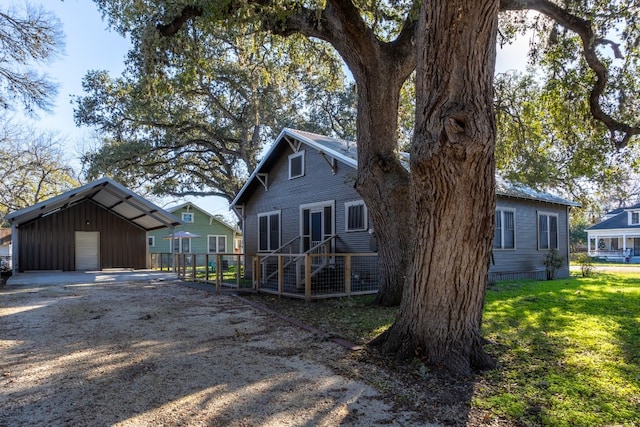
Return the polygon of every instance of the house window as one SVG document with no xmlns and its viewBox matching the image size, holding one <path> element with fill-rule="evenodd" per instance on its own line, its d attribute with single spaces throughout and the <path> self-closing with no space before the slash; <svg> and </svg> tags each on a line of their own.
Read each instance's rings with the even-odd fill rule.
<svg viewBox="0 0 640 427">
<path fill-rule="evenodd" d="M 611 250 L 619 250 L 619 243 L 618 238 L 611 238 Z"/>
<path fill-rule="evenodd" d="M 538 249 L 558 249 L 558 215 L 556 214 L 538 213 Z"/>
<path fill-rule="evenodd" d="M 494 243 L 493 247 L 496 249 L 515 249 L 515 210 L 497 209 L 495 219 Z"/>
<path fill-rule="evenodd" d="M 148 236 L 148 246 L 151 247 L 155 247 L 155 236 Z"/>
<path fill-rule="evenodd" d="M 631 212 L 631 223 L 632 225 L 636 225 L 640 224 L 640 212 Z"/>
<path fill-rule="evenodd" d="M 280 211 L 258 214 L 258 250 L 262 252 L 273 251 L 280 247 Z"/>
<path fill-rule="evenodd" d="M 182 213 L 182 221 L 186 223 L 193 223 L 194 221 L 194 213 L 189 212 L 186 212 Z"/>
<path fill-rule="evenodd" d="M 179 238 L 177 239 L 172 239 L 173 243 L 173 251 L 177 253 L 188 253 L 191 251 L 190 248 L 190 240 L 192 239 L 184 238 Z"/>
<path fill-rule="evenodd" d="M 347 232 L 358 231 L 366 231 L 368 227 L 367 220 L 367 210 L 366 206 L 363 201 L 357 201 L 345 203 L 346 229 Z"/>
<path fill-rule="evenodd" d="M 289 155 L 288 160 L 289 158 L 289 179 L 297 178 L 304 176 L 305 171 L 304 170 L 304 157 L 305 151 L 300 151 L 300 152 Z"/>
<path fill-rule="evenodd" d="M 227 236 L 223 235 L 208 235 L 208 253 L 227 253 Z"/>
</svg>

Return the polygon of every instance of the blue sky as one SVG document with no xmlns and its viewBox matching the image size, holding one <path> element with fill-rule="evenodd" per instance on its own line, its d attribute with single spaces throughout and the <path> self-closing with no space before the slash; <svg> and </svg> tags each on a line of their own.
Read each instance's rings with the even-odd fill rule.
<svg viewBox="0 0 640 427">
<path fill-rule="evenodd" d="M 73 118 L 73 106 L 70 102 L 72 96 L 83 95 L 81 83 L 83 77 L 90 70 L 108 70 L 113 77 L 117 76 L 124 70 L 124 61 L 130 45 L 129 41 L 118 34 L 108 29 L 92 0 L 29 0 L 31 4 L 42 6 L 56 15 L 62 24 L 65 35 L 65 53 L 45 69 L 48 74 L 59 86 L 54 108 L 52 114 L 42 113 L 32 123 L 40 129 L 56 132 L 67 141 L 66 151 L 72 164 L 79 170 L 79 165 L 77 159 L 82 152 L 92 146 L 92 129 L 76 127 Z M 522 38 L 515 44 L 498 51 L 497 71 L 502 71 L 514 68 L 523 68 L 528 39 Z M 208 198 L 206 199 L 190 199 L 213 214 L 222 214 L 230 217 L 225 201 Z M 9 0 L 10 4 L 22 7 L 25 0 Z M 183 201 L 155 201 L 162 205 L 172 205 Z"/>
<path fill-rule="evenodd" d="M 124 68 L 124 59 L 130 45 L 129 41 L 116 33 L 107 30 L 107 25 L 103 22 L 95 4 L 89 0 L 50 0 L 38 2 L 30 0 L 33 5 L 42 4 L 43 8 L 54 13 L 62 23 L 65 36 L 65 53 L 43 69 L 58 85 L 58 94 L 55 100 L 55 105 L 52 114 L 42 112 L 34 122 L 39 128 L 56 131 L 68 140 L 72 158 L 76 157 L 76 153 L 90 137 L 91 133 L 88 128 L 76 128 L 73 118 L 73 106 L 70 102 L 71 96 L 83 94 L 81 82 L 87 71 L 97 69 L 106 69 L 113 75 L 119 75 Z M 20 0 L 11 0 L 14 5 L 21 5 Z"/>
</svg>

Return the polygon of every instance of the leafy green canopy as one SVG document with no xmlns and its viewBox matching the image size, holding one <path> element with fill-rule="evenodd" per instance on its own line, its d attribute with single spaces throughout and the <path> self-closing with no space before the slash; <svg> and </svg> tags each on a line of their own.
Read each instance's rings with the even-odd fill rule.
<svg viewBox="0 0 640 427">
<path fill-rule="evenodd" d="M 83 83 L 86 95 L 76 99 L 76 123 L 96 127 L 102 136 L 101 144 L 83 157 L 88 177 L 93 178 L 105 174 L 158 195 L 214 195 L 232 199 L 256 165 L 265 143 L 284 127 L 296 127 L 346 138 L 354 138 L 354 93 L 344 75 L 341 62 L 326 44 L 295 37 L 284 39 L 257 32 L 249 25 L 235 29 L 199 20 L 171 40 L 154 37 L 154 31 L 134 38 L 134 47 L 128 58 L 128 67 L 123 76 L 114 79 L 102 71 L 88 72 Z M 119 28 L 126 32 L 131 27 L 121 21 Z"/>
<path fill-rule="evenodd" d="M 567 105 L 575 102 L 578 109 L 585 115 L 583 119 L 589 123 L 594 117 L 599 123 L 588 125 L 609 131 L 609 138 L 616 148 L 624 148 L 640 130 L 637 114 L 639 104 L 640 84 L 638 76 L 640 62 L 640 31 L 638 19 L 640 7 L 635 1 L 624 0 L 606 1 L 567 1 L 560 4 L 550 1 L 528 1 L 502 0 L 500 9 L 509 12 L 502 15 L 503 34 L 506 42 L 519 33 L 530 31 L 532 35 L 530 55 L 530 65 L 536 76 L 544 81 L 543 88 L 552 96 L 563 95 L 562 101 Z"/>
<path fill-rule="evenodd" d="M 354 93 L 345 82 L 339 60 L 328 46 L 297 38 L 279 39 L 258 30 L 265 28 L 289 34 L 284 24 L 296 14 L 316 14 L 319 21 L 325 2 L 186 2 L 95 0 L 112 26 L 124 34 L 131 34 L 135 47 L 129 56 L 129 71 L 120 79 L 112 80 L 103 73 L 92 72 L 85 78 L 85 88 L 91 95 L 78 99 L 77 122 L 99 128 L 105 136 L 104 146 L 84 157 L 90 177 L 106 173 L 129 182 L 149 183 L 156 194 L 232 194 L 255 163 L 262 143 L 285 125 L 351 138 L 355 135 Z M 616 131 L 592 119 L 593 90 L 602 78 L 593 68 L 594 60 L 584 59 L 581 36 L 574 28 L 586 22 L 592 24 L 594 52 L 606 68 L 606 83 L 598 97 L 601 110 L 619 123 L 636 123 L 638 107 L 638 7 L 628 2 L 569 2 L 563 10 L 548 2 L 502 2 L 501 43 L 509 43 L 517 34 L 532 34 L 530 72 L 523 76 L 513 75 L 497 76 L 496 99 L 498 126 L 497 166 L 507 177 L 541 189 L 554 190 L 586 202 L 585 194 L 620 175 L 629 175 L 619 162 L 637 163 L 635 145 L 618 154 L 615 149 L 628 145 L 630 140 Z M 418 2 L 402 1 L 369 2 L 353 2 L 374 35 L 382 40 L 393 40 L 413 14 Z M 410 80 L 403 87 L 397 140 L 404 150 L 412 137 L 414 89 Z M 227 157 L 210 148 L 211 140 L 225 140 L 225 135 L 243 144 L 226 151 Z M 176 32 L 170 40 L 159 35 L 158 28 Z M 196 145 L 176 143 L 188 134 Z M 181 17 L 185 19 L 166 24 L 166 17 Z M 530 7 L 543 13 L 522 12 Z M 189 20 L 190 13 L 203 19 Z M 229 14 L 233 20 L 220 21 Z"/>
<path fill-rule="evenodd" d="M 498 131 L 496 150 L 497 167 L 506 177 L 542 190 L 552 190 L 581 202 L 584 209 L 572 212 L 575 221 L 593 220 L 601 210 L 616 207 L 635 194 L 630 188 L 637 177 L 640 155 L 637 135 L 640 86 L 638 76 L 640 33 L 638 26 L 640 7 L 632 2 L 573 2 L 566 2 L 566 11 L 557 11 L 551 2 L 534 2 L 540 5 L 535 9 L 547 14 L 512 12 L 502 15 L 503 42 L 508 42 L 520 32 L 526 32 L 530 40 L 529 65 L 524 73 L 510 72 L 496 77 L 496 108 Z M 577 27 L 589 23 L 593 31 L 574 31 Z M 594 108 L 597 114 L 604 113 L 609 117 L 604 120 L 594 120 Z M 584 41 L 587 35 L 591 36 L 585 49 Z M 617 126 L 609 126 L 612 121 L 617 121 Z M 555 15 L 563 18 L 554 22 Z"/>
</svg>

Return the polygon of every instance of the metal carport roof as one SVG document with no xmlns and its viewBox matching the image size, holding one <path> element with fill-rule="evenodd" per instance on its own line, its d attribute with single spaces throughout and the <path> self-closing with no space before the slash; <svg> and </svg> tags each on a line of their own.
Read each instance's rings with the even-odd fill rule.
<svg viewBox="0 0 640 427">
<path fill-rule="evenodd" d="M 128 189 L 110 178 L 102 178 L 47 200 L 9 214 L 6 218 L 11 224 L 18 227 L 43 217 L 65 209 L 71 206 L 86 200 L 90 200 L 107 210 L 137 225 L 147 231 L 168 227 L 173 227 L 183 224 L 178 218 Z"/>
</svg>

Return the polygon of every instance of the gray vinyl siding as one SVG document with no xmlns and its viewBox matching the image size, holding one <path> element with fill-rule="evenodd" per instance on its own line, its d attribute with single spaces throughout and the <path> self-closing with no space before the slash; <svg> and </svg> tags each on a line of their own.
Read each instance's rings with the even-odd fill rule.
<svg viewBox="0 0 640 427">
<path fill-rule="evenodd" d="M 281 245 L 300 235 L 300 206 L 321 202 L 334 202 L 334 234 L 338 235 L 335 248 L 335 252 L 370 252 L 369 245 L 370 235 L 367 231 L 345 232 L 345 203 L 362 199 L 353 187 L 356 173 L 352 167 L 336 160 L 336 173 L 333 174 L 331 167 L 318 152 L 303 145 L 305 151 L 305 176 L 289 180 L 288 161 L 288 154 L 291 154 L 291 150 L 280 156 L 276 164 L 270 169 L 268 177 L 269 187 L 267 192 L 261 184 L 252 188 L 253 193 L 247 199 L 244 209 L 244 218 L 245 251 L 248 255 L 258 253 L 258 214 L 279 211 L 281 223 Z"/>
<path fill-rule="evenodd" d="M 287 145 L 278 155 L 268 172 L 268 191 L 258 181 L 247 189 L 244 195 L 244 225 L 245 253 L 251 256 L 258 253 L 258 214 L 280 211 L 280 239 L 281 245 L 300 235 L 300 206 L 321 202 L 334 202 L 334 232 L 337 236 L 335 253 L 354 253 L 371 252 L 371 236 L 367 231 L 345 232 L 345 203 L 362 199 L 353 187 L 356 174 L 355 168 L 337 160 L 335 175 L 327 162 L 317 151 L 303 144 L 301 149 L 306 150 L 304 158 L 305 176 L 289 180 L 288 155 L 293 152 Z M 515 249 L 495 249 L 493 253 L 494 264 L 490 265 L 490 277 L 495 280 L 525 278 L 545 279 L 544 258 L 548 251 L 538 249 L 537 215 L 539 211 L 558 215 L 558 250 L 564 261 L 562 268 L 558 271 L 557 277 L 569 276 L 568 257 L 568 206 L 559 204 L 511 197 L 497 196 L 497 208 L 515 209 Z M 299 243 L 294 250 L 300 253 Z M 373 228 L 368 217 L 368 228 Z M 252 269 L 249 262 L 246 269 Z"/>
<path fill-rule="evenodd" d="M 568 212 L 567 206 L 519 199 L 498 197 L 496 209 L 515 209 L 515 249 L 493 249 L 493 257 L 495 264 L 491 264 L 489 272 L 499 280 L 503 278 L 525 278 L 527 273 L 533 278 L 545 278 L 545 269 L 543 262 L 548 250 L 538 250 L 538 224 L 537 219 L 538 212 L 558 214 L 558 252 L 564 258 L 563 267 L 557 272 L 557 277 L 569 277 L 568 257 L 569 253 L 568 242 L 567 216 Z M 515 275 L 517 272 L 520 276 Z"/>
</svg>

